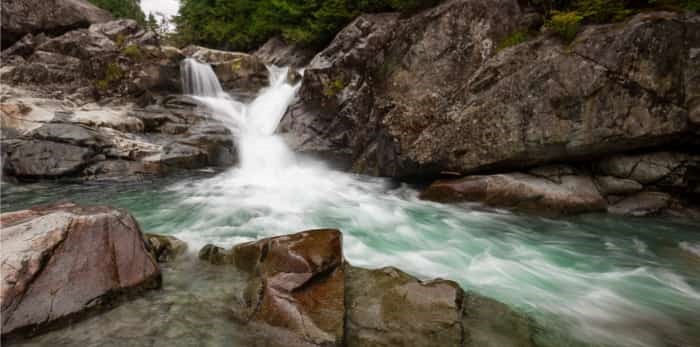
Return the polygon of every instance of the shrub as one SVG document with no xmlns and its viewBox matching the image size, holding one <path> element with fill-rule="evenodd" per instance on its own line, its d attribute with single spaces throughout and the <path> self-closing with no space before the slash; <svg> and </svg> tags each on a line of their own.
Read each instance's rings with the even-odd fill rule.
<svg viewBox="0 0 700 347">
<path fill-rule="evenodd" d="M 620 21 L 633 13 L 632 9 L 627 9 L 623 0 L 577 0 L 575 3 L 575 8 L 577 13 L 584 18 L 586 22 L 597 23 L 604 23 L 614 21 Z"/>
<path fill-rule="evenodd" d="M 123 54 L 131 59 L 136 60 L 140 60 L 143 56 L 141 51 L 139 47 L 137 45 L 131 44 L 121 50 Z"/>
<path fill-rule="evenodd" d="M 108 89 L 110 85 L 114 82 L 121 80 L 123 77 L 124 73 L 120 66 L 116 63 L 110 63 L 105 67 L 104 74 L 104 78 L 95 82 L 98 89 L 103 90 Z"/>
<path fill-rule="evenodd" d="M 334 96 L 336 95 L 345 88 L 345 81 L 341 78 L 337 78 L 333 81 L 329 84 L 330 85 L 325 86 L 323 93 L 327 96 Z"/>
<path fill-rule="evenodd" d="M 510 47 L 517 45 L 528 40 L 530 35 L 525 31 L 517 31 L 512 33 L 500 41 L 496 48 L 498 52 L 499 51 L 504 49 Z"/>
<path fill-rule="evenodd" d="M 551 18 L 547 21 L 546 26 L 567 42 L 572 42 L 579 30 L 583 16 L 579 15 L 576 11 L 563 12 L 553 11 Z"/>
</svg>

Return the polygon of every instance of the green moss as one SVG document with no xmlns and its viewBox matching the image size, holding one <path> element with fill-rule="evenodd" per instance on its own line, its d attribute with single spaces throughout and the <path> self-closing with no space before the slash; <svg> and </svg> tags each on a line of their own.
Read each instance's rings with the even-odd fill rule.
<svg viewBox="0 0 700 347">
<path fill-rule="evenodd" d="M 110 63 L 105 67 L 104 74 L 104 78 L 96 81 L 96 87 L 103 91 L 108 89 L 112 83 L 116 82 L 122 79 L 124 75 L 123 71 L 119 65 L 115 63 Z"/>
<path fill-rule="evenodd" d="M 240 71 L 240 70 L 242 67 L 243 62 L 243 58 L 236 58 L 231 64 L 231 71 L 235 73 L 236 72 Z"/>
<path fill-rule="evenodd" d="M 567 42 L 571 42 L 576 36 L 580 28 L 583 17 L 575 11 L 563 12 L 553 11 L 551 17 L 546 24 L 548 28 L 549 28 L 560 37 Z"/>
<path fill-rule="evenodd" d="M 576 12 L 584 19 L 586 23 L 603 23 L 620 21 L 634 13 L 634 11 L 625 7 L 625 2 L 622 0 L 579 0 L 575 2 Z"/>
<path fill-rule="evenodd" d="M 143 56 L 143 55 L 140 48 L 136 45 L 132 44 L 122 49 L 123 54 L 131 59 L 136 60 L 141 60 Z"/>
<path fill-rule="evenodd" d="M 500 51 L 506 48 L 514 46 L 524 42 L 528 40 L 530 36 L 527 31 L 517 31 L 512 33 L 499 42 L 497 46 L 497 51 Z"/>
<path fill-rule="evenodd" d="M 334 96 L 344 89 L 346 85 L 345 81 L 341 78 L 337 78 L 327 85 L 325 87 L 323 93 L 327 96 Z"/>
<path fill-rule="evenodd" d="M 122 34 L 118 34 L 115 39 L 115 42 L 116 46 L 120 48 L 123 47 L 126 39 L 124 35 Z"/>
</svg>

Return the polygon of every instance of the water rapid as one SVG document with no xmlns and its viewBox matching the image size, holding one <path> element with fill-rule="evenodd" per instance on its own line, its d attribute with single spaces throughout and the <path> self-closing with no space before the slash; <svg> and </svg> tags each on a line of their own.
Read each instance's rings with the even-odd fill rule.
<svg viewBox="0 0 700 347">
<path fill-rule="evenodd" d="M 534 317 L 543 332 L 536 337 L 543 346 L 609 346 L 652 347 L 700 345 L 700 261 L 695 254 L 700 251 L 700 235 L 693 221 L 649 218 L 639 219 L 596 214 L 554 219 L 520 215 L 470 204 L 446 205 L 419 200 L 413 187 L 382 179 L 332 171 L 322 163 L 295 155 L 275 133 L 276 127 L 299 87 L 287 83 L 287 68 L 270 67 L 270 83 L 252 102 L 242 102 L 224 93 L 210 67 L 187 59 L 183 64 L 185 89 L 233 132 L 238 147 L 240 162 L 238 166 L 214 175 L 189 177 L 175 182 L 156 183 L 149 187 L 119 188 L 119 192 L 87 190 L 80 186 L 10 187 L 3 192 L 3 209 L 11 201 L 15 209 L 69 194 L 81 202 L 98 201 L 128 208 L 138 219 L 144 230 L 172 234 L 187 241 L 195 252 L 206 243 L 227 246 L 264 237 L 323 227 L 339 228 L 343 231 L 345 256 L 354 265 L 368 267 L 396 266 L 418 276 L 428 278 L 441 277 L 457 281 L 465 288 L 502 301 Z M 131 321 L 138 310 L 124 310 Z M 41 198 L 31 194 L 32 189 L 43 189 Z"/>
</svg>

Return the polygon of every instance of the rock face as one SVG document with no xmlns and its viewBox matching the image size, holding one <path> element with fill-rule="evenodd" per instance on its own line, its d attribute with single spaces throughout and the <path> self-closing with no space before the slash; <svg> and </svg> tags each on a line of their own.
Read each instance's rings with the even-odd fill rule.
<svg viewBox="0 0 700 347">
<path fill-rule="evenodd" d="M 253 54 L 258 57 L 267 64 L 271 64 L 279 66 L 289 66 L 293 68 L 301 68 L 306 66 L 312 59 L 315 54 L 313 50 L 308 49 L 295 44 L 289 44 L 279 37 L 273 37 L 257 49 Z"/>
<path fill-rule="evenodd" d="M 331 44 L 314 58 L 305 71 L 299 100 L 286 114 L 279 128 L 296 150 L 333 159 L 341 166 L 357 172 L 396 177 L 419 176 L 433 177 L 443 171 L 467 174 L 483 171 L 502 171 L 656 146 L 692 136 L 689 109 L 697 110 L 697 70 L 700 36 L 693 34 L 698 31 L 698 15 L 661 12 L 640 14 L 624 23 L 586 27 L 569 48 L 555 37 L 543 34 L 527 42 L 499 51 L 495 47 L 511 33 L 540 27 L 542 19 L 515 0 L 482 1 L 478 0 L 452 0 L 408 18 L 387 14 L 361 16 L 339 33 Z"/>
<path fill-rule="evenodd" d="M 157 264 L 146 248 L 138 224 L 129 214 L 122 210 L 99 206 L 82 206 L 71 204 L 59 204 L 0 214 L 2 245 L 2 285 L 0 298 L 2 310 L 2 336 L 47 326 L 75 318 L 91 310 L 111 305 L 121 296 L 160 287 L 161 275 Z"/>
<path fill-rule="evenodd" d="M 1 29 L 2 35 L 2 49 L 6 48 L 28 34 L 45 33 L 52 36 L 59 35 L 67 31 L 88 26 L 94 23 L 109 21 L 113 18 L 108 12 L 97 7 L 84 0 L 8 0 L 2 2 L 2 9 L 1 13 L 2 21 Z"/>
<path fill-rule="evenodd" d="M 224 90 L 235 93 L 254 94 L 260 89 L 268 85 L 268 71 L 264 63 L 258 57 L 244 53 L 215 50 L 197 46 L 189 46 L 183 50 L 184 54 L 200 62 L 210 64 L 217 76 Z"/>
<path fill-rule="evenodd" d="M 37 92 L 44 92 L 45 96 L 54 98 L 63 97 L 79 101 L 117 97 L 139 97 L 149 93 L 171 93 L 180 91 L 179 64 L 183 56 L 177 49 L 159 45 L 158 38 L 155 33 L 141 29 L 135 21 L 125 19 L 91 25 L 89 28 L 71 30 L 57 37 L 49 38 L 40 35 L 26 37 L 2 53 L 6 65 L 1 73 L 3 81 L 12 85 L 29 87 Z"/>
<path fill-rule="evenodd" d="M 530 322 L 501 303 L 470 293 L 465 293 L 455 282 L 443 280 L 420 281 L 394 268 L 369 270 L 352 267 L 342 259 L 342 236 L 338 230 L 312 230 L 295 234 L 271 238 L 235 246 L 230 251 L 207 245 L 200 253 L 200 258 L 218 264 L 232 264 L 251 275 L 245 293 L 233 307 L 237 317 L 251 326 L 266 331 L 263 335 L 272 340 L 264 345 L 303 346 L 460 346 L 524 347 L 532 346 Z"/>
<path fill-rule="evenodd" d="M 26 180 L 49 178 L 72 178 L 82 180 L 139 180 L 153 176 L 165 175 L 181 169 L 195 169 L 210 166 L 231 166 L 237 162 L 237 153 L 231 133 L 220 123 L 216 121 L 189 99 L 184 97 L 163 97 L 155 104 L 142 108 L 132 105 L 110 107 L 95 105 L 76 107 L 69 103 L 48 99 L 18 96 L 8 91 L 13 98 L 0 104 L 3 136 L 2 143 L 2 163 L 4 175 Z"/>
</svg>

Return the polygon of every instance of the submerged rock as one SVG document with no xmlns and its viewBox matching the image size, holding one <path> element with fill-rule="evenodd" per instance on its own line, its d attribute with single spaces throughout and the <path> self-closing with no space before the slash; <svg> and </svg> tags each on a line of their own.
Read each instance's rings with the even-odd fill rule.
<svg viewBox="0 0 700 347">
<path fill-rule="evenodd" d="M 2 335 L 29 332 L 77 318 L 94 309 L 108 307 L 125 295 L 161 286 L 161 273 L 155 260 L 147 250 L 139 227 L 135 220 L 125 211 L 102 206 L 83 206 L 66 203 L 39 207 L 0 215 L 2 244 L 2 286 L 0 298 L 2 310 Z"/>
<path fill-rule="evenodd" d="M 174 260 L 186 252 L 188 244 L 172 236 L 148 233 L 144 234 L 144 238 L 153 257 L 159 262 L 169 262 Z"/>
<path fill-rule="evenodd" d="M 235 315 L 251 329 L 260 330 L 265 345 L 280 346 L 461 346 L 523 347 L 532 346 L 531 322 L 502 304 L 472 293 L 465 293 L 455 282 L 443 280 L 421 281 L 394 268 L 369 270 L 353 267 L 344 261 L 342 253 L 342 236 L 339 231 L 325 229 L 308 231 L 236 245 L 228 251 L 208 244 L 200 253 L 200 258 L 215 264 L 231 264 L 249 275 L 247 289 L 234 306 Z"/>
<path fill-rule="evenodd" d="M 559 178 L 560 182 L 521 173 L 504 174 L 477 176 L 467 176 L 462 179 L 438 181 L 434 183 L 421 193 L 421 199 L 444 202 L 477 201 L 493 206 L 502 207 L 509 207 L 529 211 L 545 213 L 576 213 L 605 210 L 606 202 L 589 176 L 564 175 Z"/>
</svg>

